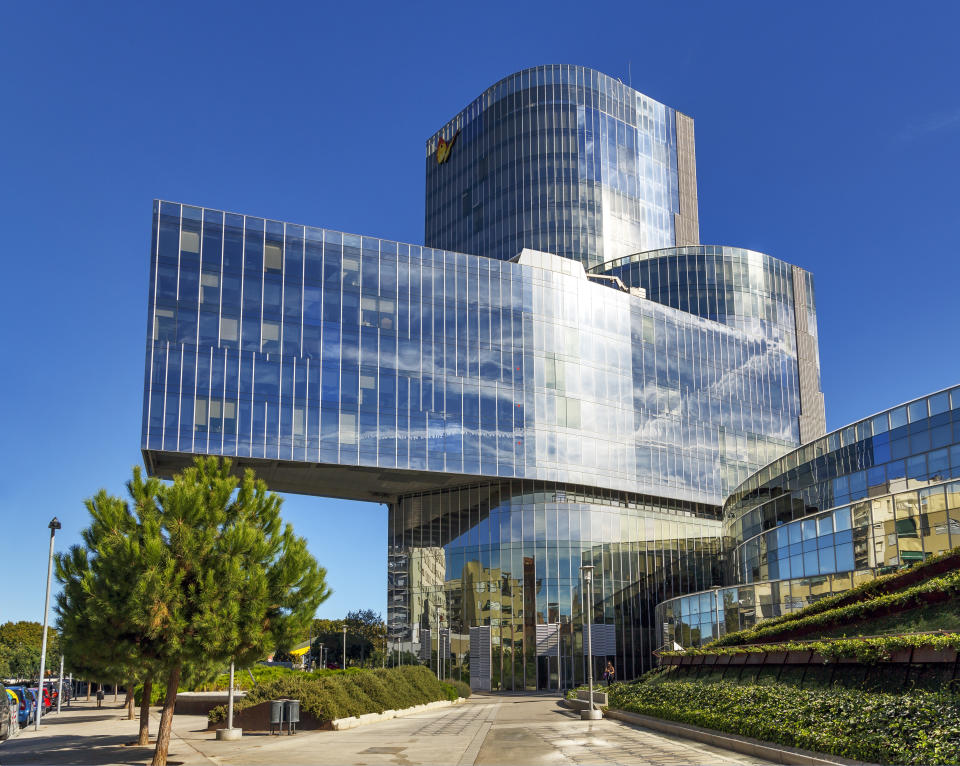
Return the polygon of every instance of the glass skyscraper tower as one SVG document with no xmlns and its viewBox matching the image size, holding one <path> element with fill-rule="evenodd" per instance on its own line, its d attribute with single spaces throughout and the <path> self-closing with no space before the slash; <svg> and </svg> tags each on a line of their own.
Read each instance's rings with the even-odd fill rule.
<svg viewBox="0 0 960 766">
<path fill-rule="evenodd" d="M 699 244 L 699 236 L 693 120 L 604 74 L 579 66 L 532 67 L 507 77 L 489 88 L 427 141 L 425 244 L 502 259 L 512 259 L 524 246 L 578 260 L 588 269 L 625 255 L 670 246 Z"/>
<path fill-rule="evenodd" d="M 601 74 L 577 67 L 542 67 L 512 75 L 491 88 L 427 142 L 426 247 L 166 202 L 154 206 L 142 448 L 149 471 L 167 477 L 197 454 L 221 454 L 255 468 L 274 490 L 378 501 L 388 509 L 388 630 L 391 661 L 424 661 L 442 652 L 452 671 L 480 688 L 528 690 L 578 682 L 584 677 L 582 610 L 593 614 L 595 663 L 614 657 L 621 678 L 641 673 L 661 639 L 653 609 L 664 600 L 720 584 L 721 505 L 729 492 L 757 469 L 823 431 L 812 280 L 806 271 L 757 252 L 698 244 L 692 121 Z M 594 600 L 585 605 L 578 568 L 588 562 L 597 568 Z"/>
</svg>

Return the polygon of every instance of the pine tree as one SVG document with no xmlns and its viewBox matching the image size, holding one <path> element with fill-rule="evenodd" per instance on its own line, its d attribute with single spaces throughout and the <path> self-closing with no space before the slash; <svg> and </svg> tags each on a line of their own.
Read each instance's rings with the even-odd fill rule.
<svg viewBox="0 0 960 766">
<path fill-rule="evenodd" d="M 83 534 L 85 547 L 77 546 L 57 559 L 58 576 L 65 585 L 57 605 L 65 644 L 71 643 L 70 662 L 94 675 L 144 680 L 140 735 L 144 738 L 152 679 L 165 683 L 166 692 L 152 766 L 165 766 L 177 693 L 181 683 L 197 683 L 210 677 L 230 659 L 242 666 L 258 660 L 275 644 L 290 644 L 306 631 L 318 605 L 329 596 L 325 575 L 290 525 L 283 525 L 280 515 L 281 500 L 248 470 L 241 479 L 231 474 L 230 460 L 198 459 L 167 486 L 154 479 L 144 480 L 138 468 L 128 486 L 133 507 L 103 492 L 86 503 L 93 522 Z"/>
<path fill-rule="evenodd" d="M 143 536 L 144 574 L 132 598 L 135 624 L 160 651 L 157 658 L 158 676 L 166 679 L 166 694 L 152 766 L 165 766 L 177 690 L 186 672 L 198 676 L 233 659 L 242 666 L 258 660 L 275 644 L 292 643 L 306 629 L 318 605 L 329 596 L 324 571 L 307 551 L 305 541 L 294 534 L 291 525 L 283 525 L 280 515 L 281 500 L 248 470 L 239 481 L 231 472 L 230 460 L 199 459 L 158 494 L 159 513 L 147 516 Z"/>
</svg>

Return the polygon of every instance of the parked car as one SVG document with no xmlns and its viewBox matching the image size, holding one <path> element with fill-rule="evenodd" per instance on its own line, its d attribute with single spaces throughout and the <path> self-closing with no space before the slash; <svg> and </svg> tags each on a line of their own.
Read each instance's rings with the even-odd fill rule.
<svg viewBox="0 0 960 766">
<path fill-rule="evenodd" d="M 16 715 L 16 711 L 14 697 L 7 693 L 6 687 L 0 682 L 0 741 L 8 739 L 12 735 L 11 707 Z M 7 703 L 5 707 L 3 703 Z"/>
<path fill-rule="evenodd" d="M 18 723 L 21 728 L 25 727 L 35 720 L 36 716 L 36 697 L 23 686 L 12 686 L 8 687 L 17 697 L 18 701 Z"/>
<path fill-rule="evenodd" d="M 52 706 L 51 700 L 52 696 L 51 690 L 46 686 L 44 686 L 42 699 L 43 709 L 43 715 L 46 715 L 50 710 Z M 29 691 L 33 693 L 35 697 L 39 697 L 39 691 L 38 687 L 29 687 Z"/>
<path fill-rule="evenodd" d="M 45 682 L 45 690 L 49 692 L 50 702 L 50 709 L 56 708 L 59 694 L 58 687 L 58 683 L 52 682 Z"/>
</svg>

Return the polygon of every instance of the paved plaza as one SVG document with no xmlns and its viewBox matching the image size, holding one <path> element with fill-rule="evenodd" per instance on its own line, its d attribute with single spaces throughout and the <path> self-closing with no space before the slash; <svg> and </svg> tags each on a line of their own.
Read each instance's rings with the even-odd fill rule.
<svg viewBox="0 0 960 766">
<path fill-rule="evenodd" d="M 464 704 L 342 731 L 301 732 L 291 737 L 252 733 L 235 742 L 217 741 L 202 716 L 175 716 L 169 756 L 170 766 L 202 764 L 353 764 L 399 766 L 418 764 L 709 764 L 756 764 L 762 762 L 739 754 L 609 720 L 583 722 L 577 715 L 559 707 L 555 696 L 474 696 Z M 139 722 L 125 720 L 124 711 L 113 705 L 97 711 L 95 703 L 82 703 L 44 720 L 39 733 L 28 730 L 0 746 L 0 764 L 147 764 L 154 749 L 134 747 Z M 151 735 L 155 735 L 159 716 L 156 711 L 151 722 Z"/>
</svg>

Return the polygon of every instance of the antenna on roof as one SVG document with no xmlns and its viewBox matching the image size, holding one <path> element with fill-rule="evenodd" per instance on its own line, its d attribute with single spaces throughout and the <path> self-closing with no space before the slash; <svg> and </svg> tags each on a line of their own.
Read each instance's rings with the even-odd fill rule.
<svg viewBox="0 0 960 766">
<path fill-rule="evenodd" d="M 632 73 L 631 62 L 632 61 L 628 60 L 628 84 L 632 89 Z"/>
</svg>

